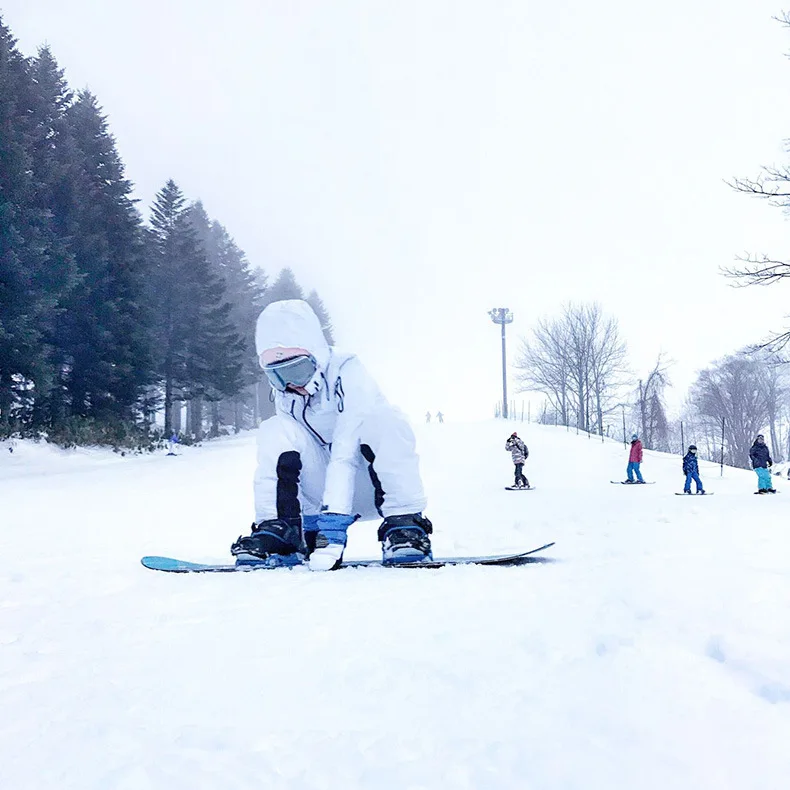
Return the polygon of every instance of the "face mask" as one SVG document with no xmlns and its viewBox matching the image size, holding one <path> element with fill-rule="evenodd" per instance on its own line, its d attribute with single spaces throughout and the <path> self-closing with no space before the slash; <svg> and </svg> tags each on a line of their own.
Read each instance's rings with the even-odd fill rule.
<svg viewBox="0 0 790 790">
<path fill-rule="evenodd" d="M 315 358 L 311 355 L 301 355 L 285 360 L 276 362 L 263 367 L 264 372 L 273 387 L 282 392 L 286 391 L 288 385 L 295 387 L 305 387 L 311 380 L 317 371 L 317 364 Z"/>
</svg>

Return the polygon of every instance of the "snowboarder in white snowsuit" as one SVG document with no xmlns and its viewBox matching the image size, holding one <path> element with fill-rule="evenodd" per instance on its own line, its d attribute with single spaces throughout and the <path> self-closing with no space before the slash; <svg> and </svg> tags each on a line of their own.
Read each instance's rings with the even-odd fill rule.
<svg viewBox="0 0 790 790">
<path fill-rule="evenodd" d="M 413 432 L 403 413 L 390 405 L 356 356 L 328 347 L 318 319 L 309 305 L 301 300 L 286 300 L 269 304 L 257 319 L 256 348 L 260 363 L 272 387 L 276 414 L 260 425 L 258 436 L 258 463 L 254 481 L 255 519 L 250 536 L 240 537 L 230 548 L 238 564 L 295 565 L 308 558 L 311 570 L 329 570 L 340 564 L 347 539 L 347 528 L 358 518 L 384 517 L 378 531 L 384 563 L 413 562 L 432 558 L 430 538 L 432 523 L 421 514 L 426 505 Z"/>
<path fill-rule="evenodd" d="M 513 432 L 506 442 L 505 449 L 511 453 L 512 460 L 515 466 L 515 486 L 520 488 L 529 487 L 529 481 L 523 474 L 523 466 L 529 454 L 528 449 L 524 441 L 518 437 L 516 432 Z"/>
</svg>

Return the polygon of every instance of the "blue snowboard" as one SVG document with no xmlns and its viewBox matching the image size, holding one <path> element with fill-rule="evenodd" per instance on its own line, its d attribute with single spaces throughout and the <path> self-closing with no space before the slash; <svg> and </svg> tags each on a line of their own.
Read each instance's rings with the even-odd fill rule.
<svg viewBox="0 0 790 790">
<path fill-rule="evenodd" d="M 469 564 L 490 565 L 519 565 L 546 561 L 546 559 L 532 556 L 554 545 L 553 542 L 531 550 L 515 554 L 488 556 L 439 558 L 431 561 L 412 563 L 404 563 L 383 566 L 381 560 L 354 560 L 344 561 L 339 569 L 358 567 L 372 567 L 377 566 L 391 568 L 439 568 L 449 565 L 465 565 Z M 154 570 L 178 573 L 216 573 L 239 572 L 280 569 L 282 565 L 275 568 L 263 565 L 207 564 L 196 563 L 160 556 L 145 556 L 140 560 L 145 567 Z"/>
</svg>

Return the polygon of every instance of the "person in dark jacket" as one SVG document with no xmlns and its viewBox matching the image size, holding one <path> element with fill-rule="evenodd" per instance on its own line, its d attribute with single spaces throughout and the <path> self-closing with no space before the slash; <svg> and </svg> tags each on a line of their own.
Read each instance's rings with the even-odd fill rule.
<svg viewBox="0 0 790 790">
<path fill-rule="evenodd" d="M 524 441 L 518 437 L 515 431 L 506 441 L 505 449 L 510 452 L 515 468 L 515 487 L 520 488 L 529 488 L 529 481 L 523 474 L 523 466 L 529 454 L 528 449 Z"/>
<path fill-rule="evenodd" d="M 758 493 L 775 493 L 771 480 L 770 468 L 773 464 L 769 448 L 766 444 L 763 435 L 758 435 L 750 450 L 749 454 L 752 466 L 758 477 Z"/>
<path fill-rule="evenodd" d="M 697 447 L 694 445 L 690 445 L 687 454 L 684 456 L 682 465 L 684 473 L 686 477 L 684 488 L 684 494 L 691 494 L 691 484 L 692 480 L 695 482 L 697 494 L 706 494 L 699 476 L 699 471 L 697 453 Z"/>
</svg>

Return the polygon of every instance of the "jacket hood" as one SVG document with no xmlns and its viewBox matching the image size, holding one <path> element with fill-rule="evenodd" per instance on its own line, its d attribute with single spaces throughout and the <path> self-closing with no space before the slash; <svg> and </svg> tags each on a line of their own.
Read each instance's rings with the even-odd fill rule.
<svg viewBox="0 0 790 790">
<path fill-rule="evenodd" d="M 326 370 L 330 356 L 330 349 L 326 341 L 318 318 L 308 303 L 302 300 L 283 300 L 271 303 L 262 311 L 257 320 L 255 336 L 256 350 L 259 357 L 266 349 L 296 347 L 303 348 L 311 353 L 318 363 L 319 369 Z"/>
</svg>

